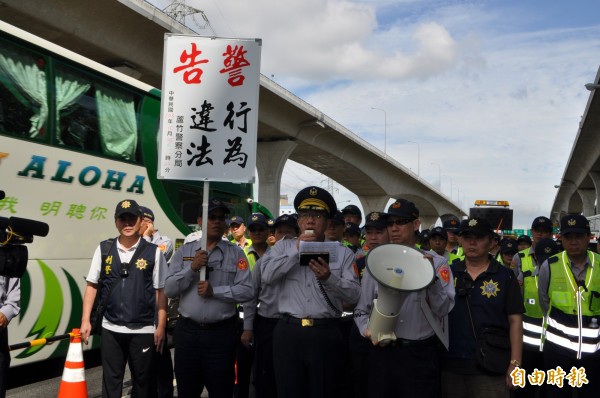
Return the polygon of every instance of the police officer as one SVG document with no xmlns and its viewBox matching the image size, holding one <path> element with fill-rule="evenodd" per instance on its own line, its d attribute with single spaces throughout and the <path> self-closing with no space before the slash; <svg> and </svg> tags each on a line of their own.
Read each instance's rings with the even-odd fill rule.
<svg viewBox="0 0 600 398">
<path fill-rule="evenodd" d="M 443 356 L 442 395 L 446 397 L 482 397 L 499 398 L 508 396 L 508 389 L 513 387 L 510 373 L 520 365 L 522 346 L 522 322 L 523 302 L 516 277 L 513 272 L 499 264 L 489 252 L 493 237 L 492 227 L 487 220 L 479 218 L 470 218 L 462 221 L 459 231 L 465 256 L 464 260 L 452 262 L 451 266 L 456 286 L 456 303 L 449 316 L 450 339 L 450 348 Z M 483 338 L 481 332 L 490 326 L 502 330 L 508 335 L 510 346 L 510 356 L 498 374 L 493 374 L 481 368 L 476 360 L 478 340 Z"/>
<path fill-rule="evenodd" d="M 230 208 L 220 199 L 210 199 L 208 205 L 207 236 L 207 248 L 202 248 L 199 240 L 186 243 L 176 251 L 172 257 L 165 285 L 166 294 L 170 297 L 180 297 L 179 311 L 180 315 L 174 331 L 175 363 L 178 397 L 199 397 L 205 385 L 211 397 L 231 397 L 233 393 L 235 348 L 237 339 L 236 327 L 237 313 L 236 303 L 248 301 L 252 296 L 253 289 L 248 262 L 242 250 L 230 242 L 223 240 L 222 236 L 226 229 L 226 218 Z M 199 272 L 202 267 L 206 268 L 206 280 L 201 281 Z"/>
<path fill-rule="evenodd" d="M 575 389 L 579 398 L 597 397 L 600 386 L 600 332 L 598 325 L 600 317 L 600 255 L 587 250 L 591 234 L 589 222 L 582 214 L 568 214 L 561 219 L 560 230 L 564 250 L 543 263 L 539 271 L 538 286 L 542 312 L 548 317 L 543 348 L 544 358 L 544 369 L 557 371 L 559 365 L 565 373 L 565 382 L 562 388 L 549 383 L 545 383 L 546 397 L 571 397 Z M 583 370 L 588 383 L 577 385 Z M 569 380 L 575 382 L 569 386 Z"/>
<path fill-rule="evenodd" d="M 363 398 L 368 396 L 369 355 L 373 346 L 370 340 L 361 335 L 355 322 L 353 322 L 349 338 L 349 344 L 351 355 L 351 359 L 352 371 L 350 375 L 353 385 L 353 397 L 358 398 Z M 369 251 L 383 244 L 389 243 L 389 234 L 387 228 L 387 214 L 383 212 L 371 212 L 366 216 L 364 228 L 365 232 L 365 257 Z M 356 264 L 359 274 L 361 280 L 365 272 L 366 262 L 366 257 L 357 258 Z"/>
<path fill-rule="evenodd" d="M 235 244 L 241 248 L 245 251 L 252 243 L 250 239 L 246 237 L 246 231 L 247 229 L 243 219 L 241 216 L 234 216 L 229 219 L 229 229 L 231 236 L 230 241 Z"/>
<path fill-rule="evenodd" d="M 500 255 L 501 259 L 497 261 L 508 268 L 514 270 L 514 264 L 512 260 L 518 251 L 518 244 L 516 240 L 511 238 L 505 238 L 501 241 L 500 248 Z"/>
<path fill-rule="evenodd" d="M 255 362 L 254 381 L 256 397 L 263 398 L 277 398 L 277 393 L 273 363 L 273 331 L 280 317 L 278 306 L 278 302 L 280 295 L 278 284 L 272 285 L 261 284 L 261 279 L 264 257 L 270 254 L 268 250 L 257 262 L 251 274 L 255 289 L 253 299 L 244 304 L 244 331 L 248 343 L 253 340 L 255 349 Z M 285 214 L 277 218 L 274 222 L 275 233 L 274 234 L 276 241 L 287 239 L 294 239 L 299 232 L 297 220 L 293 215 Z"/>
<path fill-rule="evenodd" d="M 174 381 L 173 366 L 171 352 L 169 348 L 169 337 L 167 336 L 162 352 L 157 352 L 154 357 L 157 379 L 157 389 L 159 398 L 168 398 L 173 397 L 174 393 L 173 379 Z M 173 242 L 167 237 L 160 234 L 154 223 L 155 219 L 153 211 L 149 208 L 144 206 L 140 206 L 142 217 L 140 225 L 140 234 L 147 242 L 152 243 L 159 247 L 168 263 L 173 253 Z M 132 397 L 138 397 L 137 391 L 133 388 L 131 393 Z"/>
<path fill-rule="evenodd" d="M 436 254 L 445 258 L 447 262 L 447 264 L 451 264 L 454 260 L 460 258 L 457 255 L 446 250 L 448 238 L 447 231 L 442 227 L 438 226 L 431 229 L 429 233 L 430 250 Z"/>
<path fill-rule="evenodd" d="M 462 257 L 463 254 L 461 244 L 460 246 L 458 231 L 460 224 L 458 219 L 453 218 L 447 220 L 443 222 L 443 227 L 447 234 L 448 240 L 446 250 L 451 253 L 455 254 L 459 257 Z"/>
<path fill-rule="evenodd" d="M 234 398 L 244 398 L 249 396 L 251 370 L 254 356 L 253 336 L 252 329 L 246 329 L 246 312 L 247 306 L 245 302 L 242 308 L 244 313 L 239 315 L 244 317 L 239 320 L 240 338 L 236 350 L 236 359 L 237 369 L 236 378 L 237 382 L 234 388 Z M 251 245 L 246 247 L 244 251 L 248 260 L 250 270 L 253 271 L 255 265 L 264 254 L 270 249 L 267 243 L 268 233 L 268 218 L 262 213 L 256 212 L 249 215 L 246 225 L 250 237 Z M 256 305 L 256 301 L 252 304 Z"/>
<path fill-rule="evenodd" d="M 531 227 L 532 237 L 532 246 L 517 253 L 513 258 L 511 263 L 511 267 L 517 275 L 519 282 L 523 287 L 523 291 L 525 310 L 523 317 L 523 328 L 524 332 L 523 347 L 523 362 L 522 367 L 528 371 L 531 371 L 536 368 L 541 369 L 544 363 L 543 354 L 541 351 L 542 335 L 543 315 L 537 290 L 538 290 L 537 277 L 541 264 L 537 259 L 535 253 L 535 248 L 540 240 L 552 237 L 552 222 L 547 217 L 539 216 L 533 220 Z M 535 386 L 527 385 L 523 388 L 516 391 L 516 395 L 527 396 L 533 396 L 536 390 Z"/>
<path fill-rule="evenodd" d="M 351 222 L 359 226 L 361 225 L 362 221 L 362 213 L 359 208 L 355 205 L 350 204 L 343 208 L 341 211 L 342 214 L 344 219 L 344 223 Z"/>
<path fill-rule="evenodd" d="M 361 295 L 355 310 L 355 321 L 359 330 L 363 336 L 371 338 L 374 346 L 370 353 L 368 383 L 369 397 L 437 397 L 439 393 L 439 379 L 440 371 L 437 351 L 438 339 L 446 340 L 442 326 L 447 324 L 447 315 L 454 303 L 454 290 L 450 270 L 444 258 L 434 254 L 426 254 L 431 256 L 437 278 L 430 286 L 420 291 L 408 293 L 401 308 L 394 332 L 398 338 L 393 344 L 384 345 L 370 336 L 367 326 L 374 299 L 377 295 L 377 282 L 368 272 L 364 272 L 361 287 Z M 390 242 L 416 248 L 416 232 L 420 228 L 419 212 L 414 203 L 405 199 L 398 199 L 387 209 L 387 225 Z"/>
<path fill-rule="evenodd" d="M 354 269 L 354 252 L 336 242 L 321 243 L 327 246 L 329 261 L 321 257 L 311 258 L 307 265 L 301 265 L 299 251 L 301 241 L 308 247 L 325 241 L 325 233 L 330 217 L 336 212 L 336 204 L 330 193 L 319 187 L 311 186 L 299 191 L 294 200 L 294 206 L 298 214 L 299 238 L 278 241 L 264 259 L 262 271 L 262 284 L 280 286 L 279 310 L 282 317 L 275 328 L 273 342 L 275 372 L 278 395 L 282 397 L 339 397 L 340 373 L 340 355 L 343 349 L 343 342 L 338 323 L 344 304 L 355 305 L 360 292 L 357 274 Z"/>
<path fill-rule="evenodd" d="M 521 251 L 527 249 L 532 246 L 532 242 L 531 238 L 527 235 L 520 235 L 517 239 L 518 247 L 518 251 Z"/>
<path fill-rule="evenodd" d="M 155 245 L 147 242 L 140 237 L 141 213 L 140 206 L 133 200 L 123 200 L 117 204 L 114 217 L 119 236 L 112 242 L 105 258 L 102 255 L 102 242 L 95 251 L 87 278 L 87 286 L 84 294 L 81 333 L 83 341 L 87 344 L 91 329 L 90 316 L 96 295 L 100 293 L 100 301 L 107 305 L 102 322 L 102 339 L 101 350 L 103 374 L 103 397 L 121 397 L 125 364 L 129 362 L 134 388 L 138 395 L 144 397 L 156 397 L 157 391 L 152 359 L 154 351 L 162 351 L 165 337 L 167 299 L 163 291 L 167 269 L 166 261 L 160 249 Z M 97 288 L 102 273 L 102 282 L 100 292 Z"/>
</svg>

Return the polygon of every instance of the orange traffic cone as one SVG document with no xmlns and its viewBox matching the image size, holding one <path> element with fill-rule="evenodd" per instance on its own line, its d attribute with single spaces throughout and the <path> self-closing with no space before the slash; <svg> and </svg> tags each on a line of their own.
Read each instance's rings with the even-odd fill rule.
<svg viewBox="0 0 600 398">
<path fill-rule="evenodd" d="M 80 329 L 73 329 L 70 341 L 70 344 L 66 360 L 62 378 L 58 393 L 58 398 L 88 398 L 87 387 L 85 376 L 82 345 L 81 339 Z"/>
</svg>

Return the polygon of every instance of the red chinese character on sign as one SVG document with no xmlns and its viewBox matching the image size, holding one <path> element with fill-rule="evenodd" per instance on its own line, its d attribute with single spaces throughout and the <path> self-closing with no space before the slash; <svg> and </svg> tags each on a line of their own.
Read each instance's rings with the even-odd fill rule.
<svg viewBox="0 0 600 398">
<path fill-rule="evenodd" d="M 242 86 L 245 79 L 241 72 L 242 68 L 251 65 L 243 56 L 248 52 L 244 50 L 244 46 L 234 46 L 228 45 L 226 52 L 221 55 L 225 56 L 223 63 L 225 67 L 219 71 L 222 73 L 228 73 L 229 75 L 228 83 L 232 86 Z"/>
<path fill-rule="evenodd" d="M 208 59 L 197 59 L 203 52 L 197 49 L 196 43 L 192 43 L 192 47 L 190 52 L 183 51 L 180 56 L 180 62 L 184 65 L 181 65 L 173 69 L 173 73 L 177 73 L 182 70 L 187 69 L 184 73 L 183 79 L 186 84 L 200 84 L 203 71 L 202 69 L 196 66 L 200 64 L 207 63 L 209 62 Z"/>
</svg>

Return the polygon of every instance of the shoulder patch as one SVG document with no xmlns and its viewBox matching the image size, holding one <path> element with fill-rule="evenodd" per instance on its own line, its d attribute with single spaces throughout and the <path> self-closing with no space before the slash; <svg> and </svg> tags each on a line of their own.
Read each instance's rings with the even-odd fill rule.
<svg viewBox="0 0 600 398">
<path fill-rule="evenodd" d="M 438 273 L 440 277 L 445 283 L 449 283 L 450 281 L 450 271 L 448 267 L 448 265 L 444 264 L 438 269 Z"/>
<path fill-rule="evenodd" d="M 246 259 L 242 258 L 238 260 L 238 264 L 237 265 L 238 269 L 244 271 L 248 269 L 248 263 Z"/>
</svg>

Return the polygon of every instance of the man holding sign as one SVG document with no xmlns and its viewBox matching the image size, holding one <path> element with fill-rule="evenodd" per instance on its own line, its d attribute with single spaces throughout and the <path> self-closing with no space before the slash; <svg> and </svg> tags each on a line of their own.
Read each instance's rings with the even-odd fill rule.
<svg viewBox="0 0 600 398">
<path fill-rule="evenodd" d="M 174 366 L 177 382 L 178 396 L 183 397 L 199 397 L 205 385 L 211 397 L 232 397 L 233 393 L 237 311 L 236 303 L 244 302 L 252 298 L 253 290 L 248 263 L 243 251 L 232 243 L 222 240 L 222 236 L 226 229 L 226 219 L 229 209 L 225 203 L 217 199 L 211 199 L 208 204 L 208 216 L 206 232 L 207 243 L 206 248 L 202 248 L 200 239 L 185 244 L 174 253 L 170 263 L 169 273 L 165 283 L 165 291 L 168 297 L 180 297 L 179 311 L 180 316 L 174 331 L 175 362 Z M 201 279 L 200 271 L 203 267 L 205 271 L 205 280 Z"/>
</svg>

